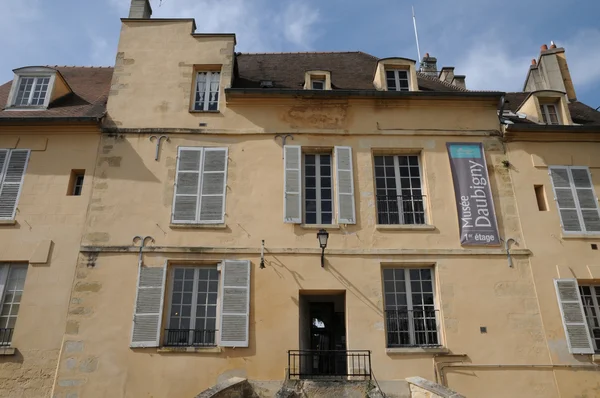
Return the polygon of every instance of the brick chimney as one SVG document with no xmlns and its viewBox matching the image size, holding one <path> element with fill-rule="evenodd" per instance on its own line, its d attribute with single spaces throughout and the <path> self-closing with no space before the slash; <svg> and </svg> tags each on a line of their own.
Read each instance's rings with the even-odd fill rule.
<svg viewBox="0 0 600 398">
<path fill-rule="evenodd" d="M 522 91 L 555 90 L 565 92 L 570 101 L 576 100 L 576 94 L 568 66 L 565 54 L 565 49 L 561 47 L 557 47 L 555 43 L 551 42 L 550 48 L 545 44 L 541 46 L 538 61 L 532 60 L 526 80 Z"/>
<path fill-rule="evenodd" d="M 152 14 L 152 9 L 149 0 L 131 0 L 131 4 L 130 9 L 129 18 L 136 19 L 150 19 Z"/>
<path fill-rule="evenodd" d="M 421 65 L 421 70 L 422 72 L 432 76 L 437 76 L 438 71 L 437 70 L 437 58 L 433 57 L 430 56 L 429 53 L 426 53 L 422 60 Z"/>
</svg>

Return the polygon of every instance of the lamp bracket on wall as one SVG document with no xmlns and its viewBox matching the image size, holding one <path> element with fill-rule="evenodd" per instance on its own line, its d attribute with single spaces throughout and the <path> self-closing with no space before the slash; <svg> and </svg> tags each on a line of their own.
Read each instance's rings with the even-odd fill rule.
<svg viewBox="0 0 600 398">
<path fill-rule="evenodd" d="M 136 246 L 136 242 L 138 241 L 140 242 L 138 260 L 138 265 L 140 268 L 143 264 L 142 260 L 143 250 L 146 245 L 147 240 L 148 242 L 154 243 L 155 241 L 153 237 L 149 236 L 139 236 L 139 235 L 133 237 L 133 245 Z"/>
<path fill-rule="evenodd" d="M 294 140 L 294 137 L 290 134 L 277 134 L 274 138 L 276 141 L 278 137 L 282 139 L 282 146 L 285 147 L 286 143 L 286 141 L 288 137 Z M 284 158 L 283 153 L 282 151 L 282 159 Z"/>
<path fill-rule="evenodd" d="M 160 147 L 161 142 L 164 138 L 168 143 L 170 141 L 169 137 L 165 135 L 158 136 L 154 135 L 150 137 L 150 139 L 151 143 L 153 138 L 154 138 L 157 140 L 156 145 L 155 160 L 158 161 L 159 157 Z"/>
</svg>

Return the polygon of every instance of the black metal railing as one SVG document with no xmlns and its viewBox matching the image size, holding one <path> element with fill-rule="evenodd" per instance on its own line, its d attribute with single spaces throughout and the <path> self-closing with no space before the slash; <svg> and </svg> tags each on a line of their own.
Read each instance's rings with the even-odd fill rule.
<svg viewBox="0 0 600 398">
<path fill-rule="evenodd" d="M 8 346 L 11 344 L 13 332 L 14 328 L 0 328 L 0 346 Z"/>
<path fill-rule="evenodd" d="M 385 315 L 387 327 L 387 343 L 388 347 L 440 347 L 439 330 L 439 310 L 429 309 L 421 309 L 419 310 L 386 310 Z"/>
<path fill-rule="evenodd" d="M 197 347 L 216 346 L 216 330 L 199 330 L 177 329 L 166 329 L 164 337 L 164 346 L 171 347 Z"/>
<path fill-rule="evenodd" d="M 376 199 L 377 203 L 377 208 L 378 224 L 390 225 L 403 224 L 426 224 L 425 213 L 425 195 L 399 196 L 377 195 Z"/>
<path fill-rule="evenodd" d="M 288 367 L 290 379 L 340 379 L 367 380 L 371 380 L 371 352 L 367 350 L 290 350 L 288 353 Z"/>
</svg>

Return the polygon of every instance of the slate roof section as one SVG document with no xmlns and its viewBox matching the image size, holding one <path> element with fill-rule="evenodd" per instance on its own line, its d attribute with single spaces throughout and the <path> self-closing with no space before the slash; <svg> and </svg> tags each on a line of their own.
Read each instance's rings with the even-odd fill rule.
<svg viewBox="0 0 600 398">
<path fill-rule="evenodd" d="M 31 119 L 39 120 L 86 119 L 93 120 L 101 118 L 106 113 L 106 104 L 110 88 L 113 71 L 113 67 L 86 67 L 50 66 L 50 68 L 57 69 L 71 88 L 73 92 L 49 104 L 48 109 L 25 111 L 4 110 L 11 87 L 12 81 L 6 83 L 0 86 L 0 120 L 5 121 Z"/>
<path fill-rule="evenodd" d="M 600 125 L 600 112 L 579 101 L 574 101 L 568 104 L 571 115 L 571 117 L 574 123 L 584 125 Z M 511 93 L 506 93 L 505 98 L 507 102 L 505 106 L 505 110 L 509 110 L 516 112 L 517 110 L 528 97 L 532 93 L 528 92 L 509 92 Z M 511 118 L 512 121 L 516 123 L 531 123 L 530 121 L 523 119 L 515 119 Z"/>
<path fill-rule="evenodd" d="M 373 80 L 378 58 L 363 52 L 357 51 L 355 52 L 310 52 L 288 53 L 236 53 L 236 74 L 232 88 L 260 88 L 260 81 L 268 80 L 273 82 L 273 88 L 294 89 L 303 89 L 305 72 L 311 70 L 323 70 L 331 72 L 332 89 L 351 90 L 375 90 Z M 418 72 L 418 82 L 420 90 L 429 91 L 469 91 L 459 87 L 453 86 L 438 79 Z"/>
</svg>

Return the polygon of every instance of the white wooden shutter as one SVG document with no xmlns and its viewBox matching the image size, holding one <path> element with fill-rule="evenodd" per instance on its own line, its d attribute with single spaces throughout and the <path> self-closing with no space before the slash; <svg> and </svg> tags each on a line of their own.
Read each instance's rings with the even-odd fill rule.
<svg viewBox="0 0 600 398">
<path fill-rule="evenodd" d="M 165 285 L 166 265 L 162 267 L 147 267 L 143 266 L 139 268 L 137 291 L 132 330 L 131 347 L 155 347 L 159 346 L 160 327 L 161 324 Z"/>
<path fill-rule="evenodd" d="M 577 354 L 593 354 L 594 350 L 592 342 L 584 313 L 583 307 L 576 279 L 555 279 L 554 281 L 560 310 L 566 337 L 570 353 Z"/>
<path fill-rule="evenodd" d="M 0 219 L 14 219 L 19 198 L 21 191 L 29 157 L 29 150 L 12 150 L 8 153 L 8 157 L 4 162 L 4 174 L 1 181 L 0 188 Z"/>
<path fill-rule="evenodd" d="M 289 223 L 298 224 L 302 222 L 302 177 L 301 146 L 291 145 L 286 145 L 284 148 L 284 222 Z"/>
<path fill-rule="evenodd" d="M 199 213 L 199 222 L 209 224 L 224 223 L 227 172 L 228 148 L 204 148 L 203 162 L 201 184 L 200 206 Z"/>
<path fill-rule="evenodd" d="M 579 218 L 577 207 L 571 186 L 569 175 L 569 171 L 567 167 L 553 166 L 549 168 L 549 170 L 554 191 L 554 192 L 562 227 L 565 232 L 574 232 L 583 231 L 579 220 Z"/>
<path fill-rule="evenodd" d="M 173 204 L 172 219 L 172 223 L 197 223 L 198 211 L 200 184 L 201 177 L 202 151 L 202 147 L 180 147 L 178 151 L 177 170 L 175 184 Z"/>
<path fill-rule="evenodd" d="M 593 186 L 590 172 L 588 167 L 570 167 L 570 171 L 572 180 L 584 230 L 587 232 L 600 232 L 600 215 L 598 207 L 598 202 Z"/>
<path fill-rule="evenodd" d="M 220 345 L 226 347 L 248 347 L 249 323 L 250 281 L 250 261 L 244 260 L 226 260 L 223 262 L 222 273 L 221 316 L 220 337 Z"/>
<path fill-rule="evenodd" d="M 335 146 L 336 177 L 337 209 L 337 222 L 340 224 L 356 224 L 353 177 L 352 156 L 352 147 L 347 147 Z"/>
</svg>

